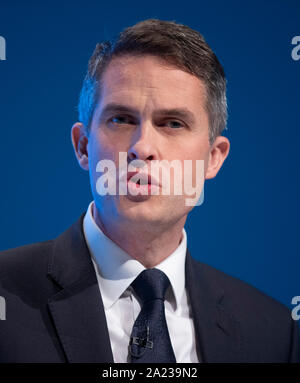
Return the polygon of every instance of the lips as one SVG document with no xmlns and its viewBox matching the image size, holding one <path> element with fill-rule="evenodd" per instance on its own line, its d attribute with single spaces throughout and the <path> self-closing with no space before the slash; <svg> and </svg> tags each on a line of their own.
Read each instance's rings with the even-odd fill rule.
<svg viewBox="0 0 300 383">
<path fill-rule="evenodd" d="M 141 172 L 128 172 L 127 177 L 127 181 L 129 181 L 142 185 L 153 185 L 160 186 L 160 184 L 155 177 L 154 177 L 147 173 Z"/>
</svg>

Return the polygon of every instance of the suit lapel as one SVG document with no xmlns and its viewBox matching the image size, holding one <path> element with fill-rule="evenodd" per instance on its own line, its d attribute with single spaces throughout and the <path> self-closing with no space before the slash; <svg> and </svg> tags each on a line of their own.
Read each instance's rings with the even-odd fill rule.
<svg viewBox="0 0 300 383">
<path fill-rule="evenodd" d="M 190 301 L 194 323 L 198 355 L 201 362 L 220 362 L 224 363 L 233 362 L 242 362 L 243 360 L 241 335 L 239 323 L 235 317 L 225 308 L 223 303 L 226 298 L 223 290 L 219 285 L 215 276 L 216 270 L 200 262 L 194 260 L 187 250 L 186 259 L 186 286 Z"/>
<path fill-rule="evenodd" d="M 84 215 L 83 213 L 79 220 L 57 238 L 55 240 L 53 252 L 49 260 L 48 270 L 48 274 L 57 285 L 62 289 L 48 300 L 48 306 L 61 343 L 69 362 L 89 362 L 93 363 L 113 362 L 113 357 L 109 337 L 104 308 L 95 272 L 83 233 L 82 226 Z"/>
</svg>

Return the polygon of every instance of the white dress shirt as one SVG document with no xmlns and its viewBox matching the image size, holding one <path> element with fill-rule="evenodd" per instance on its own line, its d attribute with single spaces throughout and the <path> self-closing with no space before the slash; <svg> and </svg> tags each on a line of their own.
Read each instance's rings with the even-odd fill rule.
<svg viewBox="0 0 300 383">
<path fill-rule="evenodd" d="M 103 233 L 93 218 L 93 200 L 89 206 L 84 218 L 83 227 L 84 233 L 95 269 L 106 317 L 114 362 L 119 363 L 129 362 L 128 347 L 133 325 L 141 309 L 140 305 L 134 294 L 133 289 L 130 285 L 133 281 L 145 268 L 140 262 L 134 259 Z M 196 350 L 194 325 L 191 315 L 191 310 L 185 286 L 185 262 L 187 243 L 186 233 L 183 227 L 183 237 L 177 249 L 159 264 L 155 266 L 166 274 L 171 282 L 167 290 L 165 300 L 165 313 L 168 328 L 177 363 L 190 362 L 198 362 Z"/>
</svg>

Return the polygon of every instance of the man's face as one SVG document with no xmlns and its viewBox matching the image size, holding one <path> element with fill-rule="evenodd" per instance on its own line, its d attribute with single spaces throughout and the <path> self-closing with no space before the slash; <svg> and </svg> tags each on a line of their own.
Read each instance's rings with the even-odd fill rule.
<svg viewBox="0 0 300 383">
<path fill-rule="evenodd" d="M 206 96 L 204 84 L 198 78 L 179 69 L 170 66 L 154 56 L 147 55 L 142 57 L 130 56 L 113 59 L 104 73 L 102 79 L 101 95 L 94 112 L 87 143 L 88 163 L 92 190 L 96 206 L 103 216 L 130 224 L 143 225 L 163 224 L 167 225 L 180 221 L 185 221 L 187 213 L 192 209 L 185 202 L 187 195 L 161 195 L 161 191 L 156 195 L 141 196 L 123 195 L 112 195 L 100 196 L 96 189 L 96 183 L 101 174 L 96 169 L 98 161 L 105 159 L 113 160 L 116 165 L 118 177 L 119 161 L 119 152 L 127 152 L 128 162 L 135 160 L 142 160 L 146 162 L 150 174 L 151 161 L 158 160 L 178 160 L 183 164 L 184 160 L 192 160 L 193 168 L 193 181 L 195 181 L 196 160 L 204 160 L 204 168 L 206 173 L 211 157 L 211 148 L 209 142 L 209 121 L 207 112 L 205 108 Z M 107 109 L 107 105 L 120 105 L 123 109 L 113 108 Z M 179 109 L 184 112 L 180 115 L 171 110 Z M 171 192 L 175 175 L 171 173 Z"/>
</svg>

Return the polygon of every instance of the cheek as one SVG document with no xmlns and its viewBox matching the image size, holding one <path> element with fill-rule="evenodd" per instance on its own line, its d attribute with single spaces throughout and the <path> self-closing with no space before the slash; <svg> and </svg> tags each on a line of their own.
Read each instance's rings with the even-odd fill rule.
<svg viewBox="0 0 300 383">
<path fill-rule="evenodd" d="M 204 144 L 190 145 L 188 150 L 183 151 L 185 152 L 181 152 L 181 161 L 183 172 L 183 182 L 185 177 L 191 181 L 187 182 L 195 186 L 197 184 L 202 184 L 208 163 L 209 155 L 209 144 Z"/>
<path fill-rule="evenodd" d="M 113 162 L 115 166 L 116 171 L 118 171 L 119 165 L 119 152 L 126 152 L 121 146 L 119 141 L 108 139 L 107 135 L 101 134 L 95 135 L 92 140 L 89 141 L 89 163 L 90 175 L 94 182 L 98 179 L 102 172 L 96 171 L 97 167 L 100 161 L 104 161 L 108 160 Z M 127 163 L 127 155 L 125 160 Z M 103 162 L 101 166 L 105 166 Z M 107 167 L 105 171 L 107 171 Z"/>
<path fill-rule="evenodd" d="M 174 159 L 178 159 L 182 162 L 184 162 L 184 160 L 192 160 L 190 161 L 203 160 L 207 163 L 207 161 L 209 157 L 209 144 L 204 144 L 206 143 L 200 144 L 198 142 L 196 146 L 194 142 L 188 142 L 183 145 L 182 146 L 177 148 L 170 156 Z M 198 140 L 196 139 L 196 137 L 194 141 Z M 184 148 L 181 147 L 184 146 Z"/>
<path fill-rule="evenodd" d="M 99 132 L 98 134 L 94 134 L 91 138 L 89 142 L 89 157 L 91 162 L 95 164 L 96 163 L 100 160 L 105 159 L 114 159 L 113 154 L 115 149 L 114 147 L 108 139 L 107 141 L 107 137 Z"/>
</svg>

